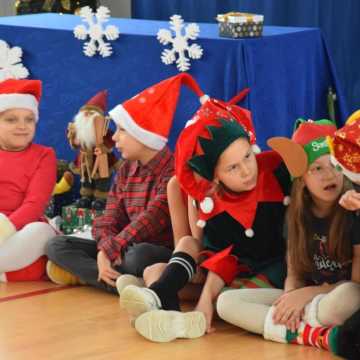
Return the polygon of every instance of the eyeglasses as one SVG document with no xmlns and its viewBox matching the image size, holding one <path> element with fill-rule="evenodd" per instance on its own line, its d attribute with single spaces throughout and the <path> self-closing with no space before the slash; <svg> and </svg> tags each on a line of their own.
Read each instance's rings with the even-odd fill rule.
<svg viewBox="0 0 360 360">
<path fill-rule="evenodd" d="M 342 174 L 342 168 L 338 165 L 335 166 L 331 165 L 326 166 L 322 165 L 315 165 L 315 166 L 309 169 L 308 172 L 310 175 L 315 177 L 319 179 L 321 179 L 325 178 L 330 172 L 332 176 L 333 175 L 337 176 L 341 174 Z"/>
</svg>

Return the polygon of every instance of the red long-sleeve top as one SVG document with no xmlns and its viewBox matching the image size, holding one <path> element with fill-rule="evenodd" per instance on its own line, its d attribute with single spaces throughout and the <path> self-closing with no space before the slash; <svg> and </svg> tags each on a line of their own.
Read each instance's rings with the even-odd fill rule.
<svg viewBox="0 0 360 360">
<path fill-rule="evenodd" d="M 15 152 L 0 150 L 0 212 L 6 215 L 18 231 L 29 223 L 43 220 L 44 211 L 50 198 L 56 182 L 56 158 L 54 149 L 36 144 L 32 144 L 24 150 Z"/>
</svg>

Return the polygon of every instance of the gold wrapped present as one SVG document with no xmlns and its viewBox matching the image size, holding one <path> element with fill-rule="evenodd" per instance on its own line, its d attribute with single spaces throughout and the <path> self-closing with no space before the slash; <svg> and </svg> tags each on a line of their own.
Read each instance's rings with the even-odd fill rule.
<svg viewBox="0 0 360 360">
<path fill-rule="evenodd" d="M 241 38 L 248 37 L 258 37 L 262 35 L 263 28 L 264 16 L 262 15 L 238 12 L 231 12 L 224 14 L 217 14 L 217 20 L 219 24 L 219 35 L 223 37 Z"/>
</svg>

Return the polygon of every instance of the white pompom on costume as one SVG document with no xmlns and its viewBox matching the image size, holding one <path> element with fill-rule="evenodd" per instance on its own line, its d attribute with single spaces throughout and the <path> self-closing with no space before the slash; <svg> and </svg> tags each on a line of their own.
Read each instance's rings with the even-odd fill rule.
<svg viewBox="0 0 360 360">
<path fill-rule="evenodd" d="M 204 214 L 209 214 L 213 211 L 214 207 L 214 202 L 211 197 L 205 197 L 203 201 L 200 202 L 200 208 Z"/>
</svg>

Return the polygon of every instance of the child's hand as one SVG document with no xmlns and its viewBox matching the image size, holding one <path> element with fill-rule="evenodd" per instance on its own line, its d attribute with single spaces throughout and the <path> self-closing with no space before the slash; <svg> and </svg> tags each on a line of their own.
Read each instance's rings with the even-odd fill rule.
<svg viewBox="0 0 360 360">
<path fill-rule="evenodd" d="M 115 283 L 116 279 L 122 274 L 119 273 L 111 267 L 111 262 L 103 251 L 99 251 L 97 256 L 98 274 L 98 281 L 102 280 L 108 284 L 114 287 L 115 287 Z"/>
<path fill-rule="evenodd" d="M 204 296 L 204 294 L 203 293 L 195 309 L 195 311 L 199 311 L 203 313 L 205 316 L 206 321 L 207 325 L 206 333 L 209 334 L 215 332 L 215 328 L 213 327 L 212 326 L 212 320 L 214 311 L 214 307 L 213 302 L 211 298 L 211 296 Z"/>
<path fill-rule="evenodd" d="M 339 204 L 346 209 L 351 211 L 355 211 L 360 209 L 360 193 L 359 193 L 354 190 L 349 190 L 344 194 L 343 194 L 339 201 Z"/>
<path fill-rule="evenodd" d="M 304 313 L 304 309 L 306 305 L 312 300 L 313 296 L 306 287 L 304 288 L 298 289 L 285 293 L 276 300 L 273 304 L 275 306 L 275 310 L 273 316 L 273 320 L 275 324 L 280 324 L 284 325 L 293 332 L 297 330 L 303 317 Z"/>
</svg>

